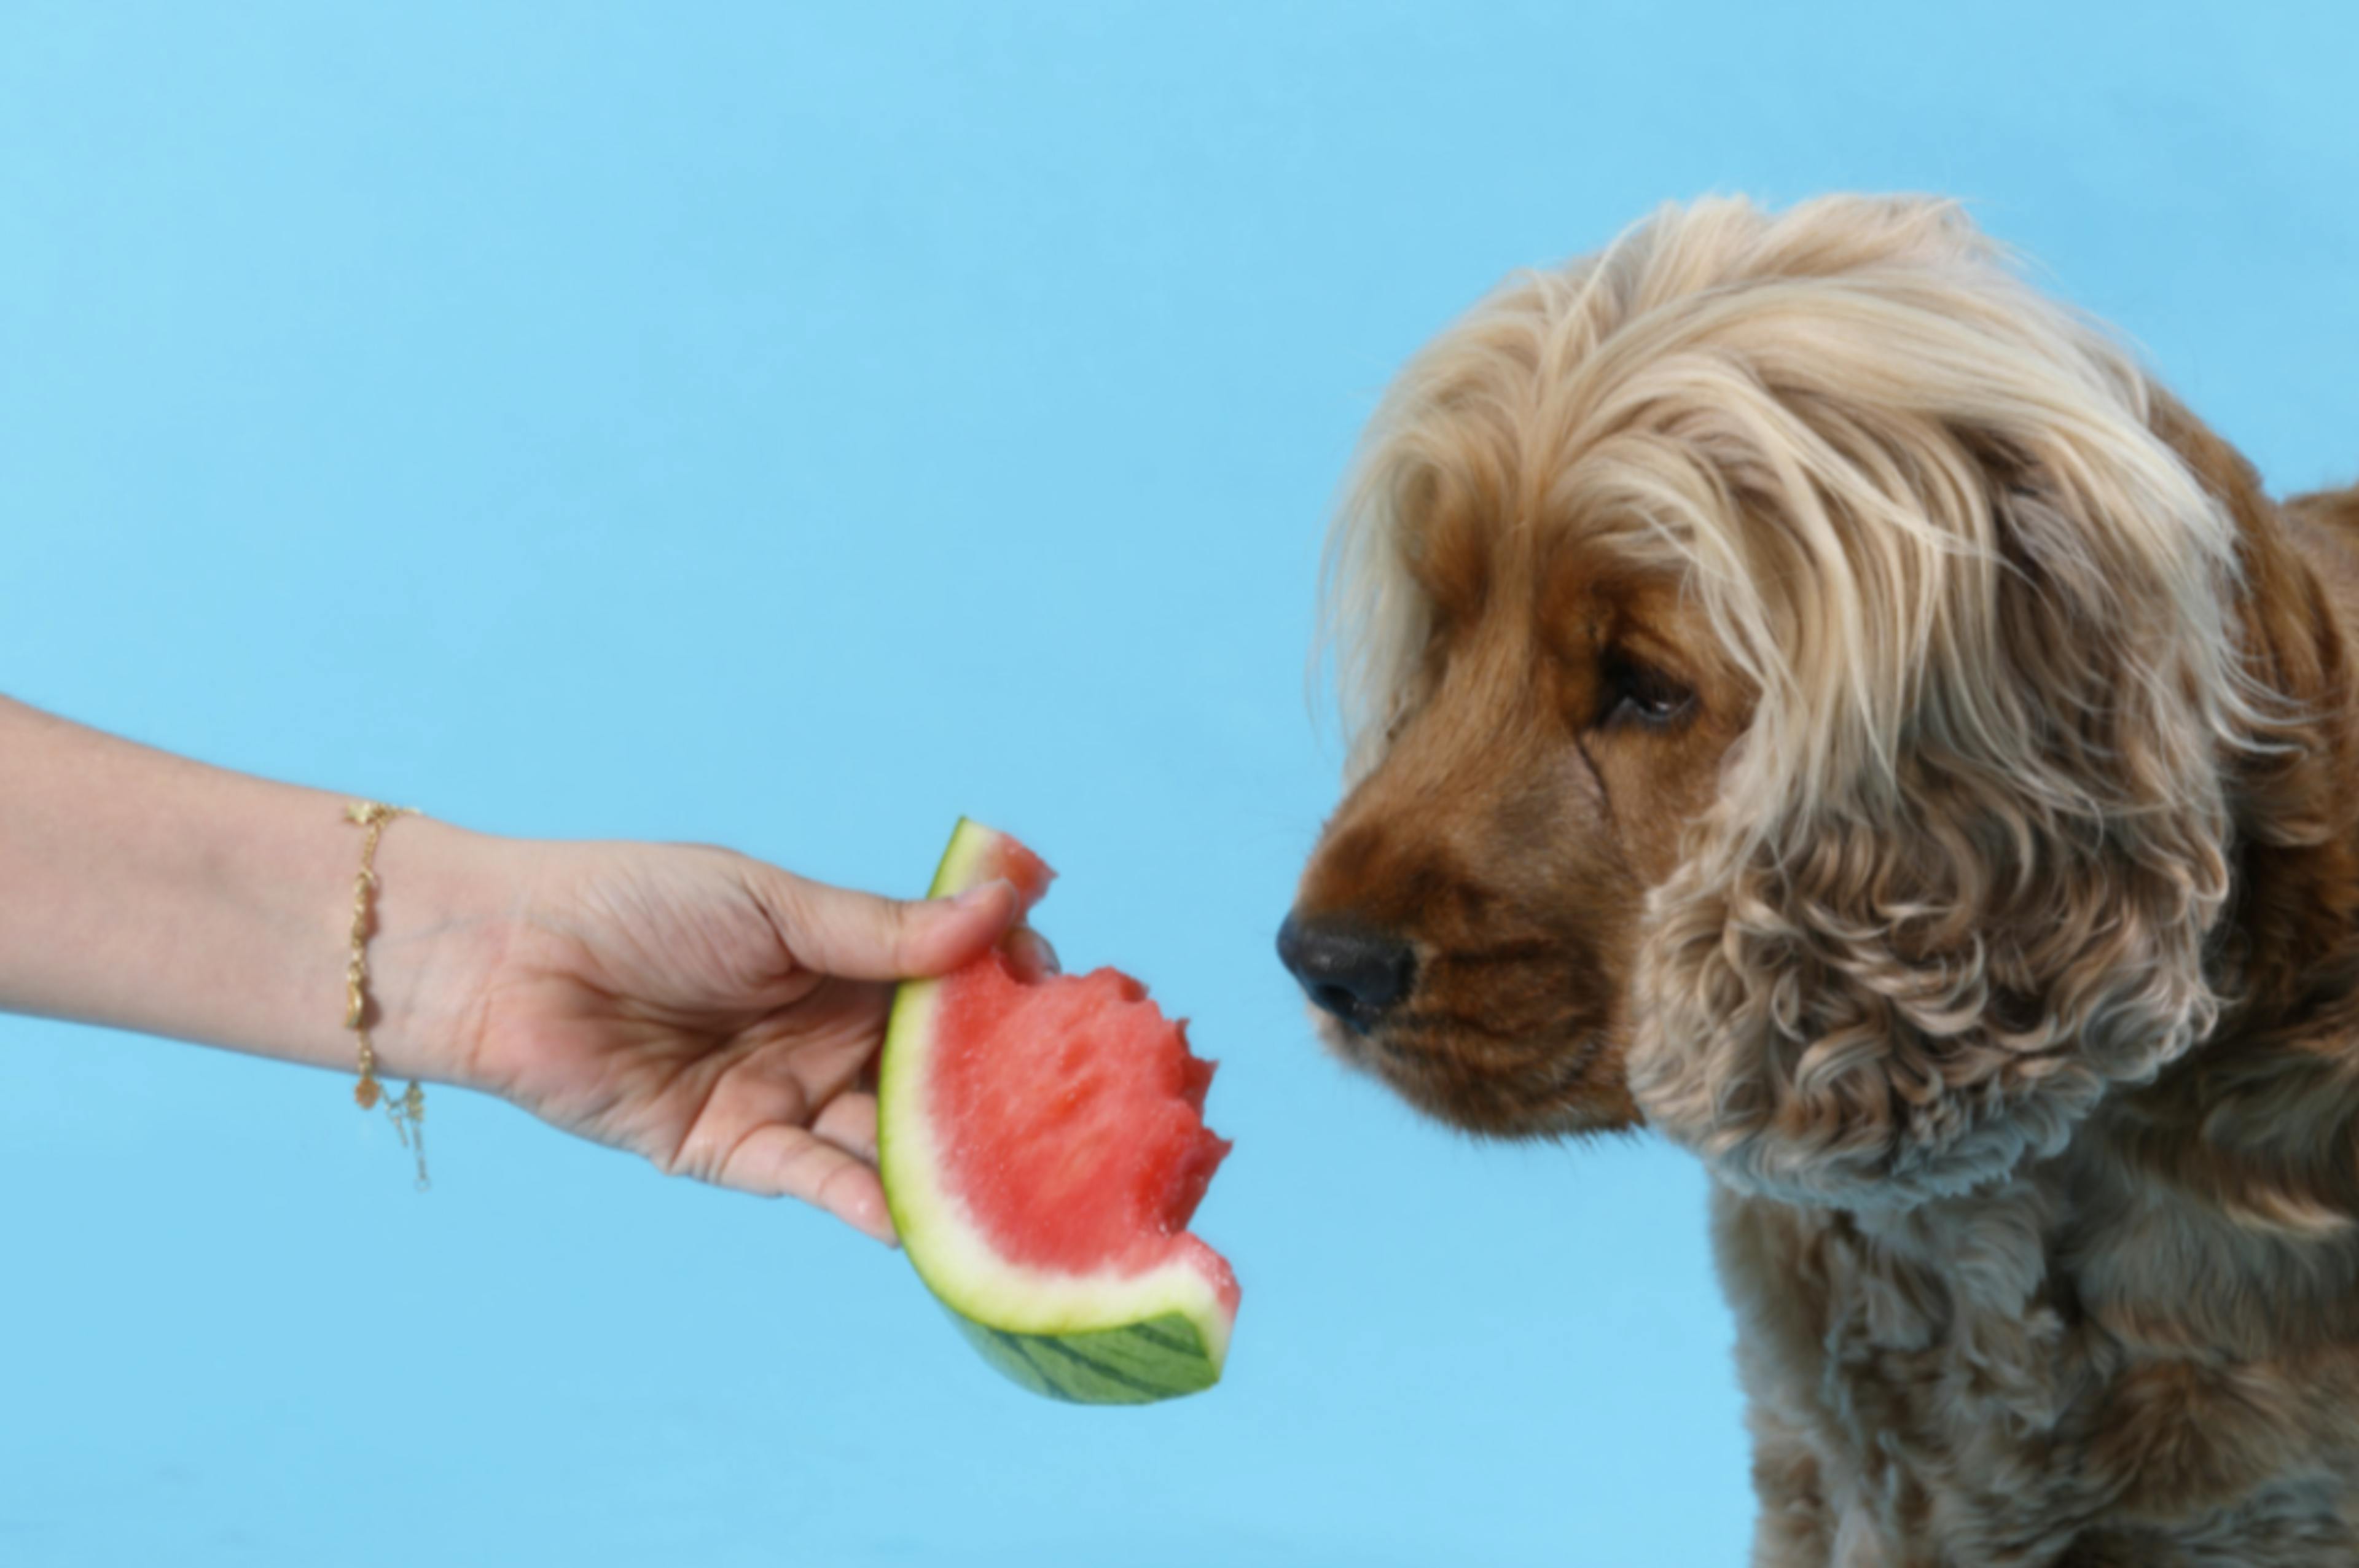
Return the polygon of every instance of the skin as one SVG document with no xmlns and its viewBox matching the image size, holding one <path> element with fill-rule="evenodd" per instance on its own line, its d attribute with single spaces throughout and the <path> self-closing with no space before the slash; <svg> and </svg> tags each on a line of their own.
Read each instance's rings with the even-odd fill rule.
<svg viewBox="0 0 2359 1568">
<path fill-rule="evenodd" d="M 873 1075 L 895 980 L 944 973 L 1003 943 L 1023 965 L 1053 968 L 1053 953 L 1018 920 L 1016 891 L 995 881 L 952 901 L 899 901 L 812 881 L 728 849 L 699 846 L 538 841 L 477 834 L 420 816 L 389 824 L 379 847 L 368 996 L 380 1075 L 497 1094 L 560 1130 L 643 1156 L 661 1170 L 751 1194 L 799 1197 L 884 1242 L 894 1238 L 875 1166 Z M 343 968 L 362 834 L 343 817 L 346 797 L 240 775 L 109 737 L 0 697 L 0 1010 L 86 1022 L 353 1073 L 355 1039 L 342 1028 Z"/>
</svg>

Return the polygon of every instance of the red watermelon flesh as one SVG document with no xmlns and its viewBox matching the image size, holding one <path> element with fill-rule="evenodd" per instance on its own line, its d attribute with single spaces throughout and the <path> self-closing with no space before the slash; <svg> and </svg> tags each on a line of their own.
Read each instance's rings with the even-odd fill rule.
<svg viewBox="0 0 2359 1568">
<path fill-rule="evenodd" d="M 1013 1261 L 1060 1271 L 1138 1272 L 1193 1249 L 1217 1267 L 1224 1295 L 1234 1302 L 1235 1282 L 1224 1261 L 1184 1231 L 1232 1143 L 1206 1129 L 1201 1113 L 1215 1065 L 1190 1054 L 1184 1021 L 1167 1020 L 1136 979 L 1107 967 L 1082 976 L 1027 976 L 1005 953 L 995 952 L 944 979 L 939 1002 L 939 1042 L 929 1078 L 929 1111 L 939 1132 L 946 1182 L 997 1249 Z M 1004 836 L 989 871 L 1015 883 L 1027 909 L 1044 893 L 1053 872 L 1022 844 Z"/>
<path fill-rule="evenodd" d="M 1067 978 L 997 950 L 945 977 L 900 985 L 887 1028 L 879 1083 L 879 1167 L 908 1260 L 984 1358 L 1032 1392 L 1081 1403 L 1143 1403 L 1196 1392 L 1219 1381 L 1240 1300 L 1228 1262 L 1185 1228 L 1231 1145 L 1204 1128 L 1201 1112 L 1214 1067 L 1190 1053 L 1184 1023 L 1165 1018 L 1137 981 L 1111 968 Z M 951 897 L 1001 876 L 1016 885 L 1027 911 L 1044 894 L 1053 873 L 1009 836 L 962 819 L 929 891 Z"/>
</svg>

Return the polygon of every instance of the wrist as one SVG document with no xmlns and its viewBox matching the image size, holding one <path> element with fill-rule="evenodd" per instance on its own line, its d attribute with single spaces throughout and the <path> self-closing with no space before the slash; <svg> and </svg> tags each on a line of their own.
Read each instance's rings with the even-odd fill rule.
<svg viewBox="0 0 2359 1568">
<path fill-rule="evenodd" d="M 370 1030 L 381 1076 L 482 1088 L 481 1048 L 491 983 L 517 921 L 531 878 L 529 844 L 462 829 L 426 816 L 404 816 L 388 825 L 377 851 L 373 927 L 368 946 Z"/>
</svg>

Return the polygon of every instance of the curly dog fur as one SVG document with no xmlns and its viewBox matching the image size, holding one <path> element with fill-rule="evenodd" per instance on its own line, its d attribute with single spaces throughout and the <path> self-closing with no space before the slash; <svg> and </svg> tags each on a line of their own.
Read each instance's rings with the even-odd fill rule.
<svg viewBox="0 0 2359 1568">
<path fill-rule="evenodd" d="M 1951 203 L 1835 196 L 1773 215 L 1734 199 L 1669 208 L 1567 269 L 1516 276 L 1417 356 L 1375 418 L 1336 529 L 1329 604 L 1353 745 L 1350 789 L 1311 859 L 1290 927 L 1362 956 L 1336 979 L 1294 947 L 1331 1046 L 1445 1120 L 1503 1137 L 1651 1125 L 1702 1157 L 1715 1177 L 1712 1227 L 1755 1433 L 1758 1564 L 2303 1564 L 2359 1563 L 2359 697 L 2349 641 L 2359 615 L 2359 490 L 2272 502 L 2243 459 L 2180 407 L 2104 330 L 2045 297 Z M 1371 950 L 1398 984 L 1363 984 Z"/>
</svg>

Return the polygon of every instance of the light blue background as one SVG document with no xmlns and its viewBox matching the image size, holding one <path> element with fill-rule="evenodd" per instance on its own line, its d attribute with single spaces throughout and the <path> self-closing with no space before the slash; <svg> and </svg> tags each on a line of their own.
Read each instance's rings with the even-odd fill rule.
<svg viewBox="0 0 2359 1568">
<path fill-rule="evenodd" d="M 1066 873 L 1042 919 L 1070 961 L 1140 971 L 1223 1063 L 1212 1119 L 1238 1146 L 1201 1220 L 1247 1285 L 1229 1381 L 1210 1396 L 1146 1411 L 1086 1412 L 1028 1400 L 971 1357 L 897 1258 L 803 1211 L 690 1186 L 455 1092 L 432 1097 L 437 1191 L 416 1198 L 388 1132 L 332 1076 L 46 1023 L 0 1022 L 0 1559 L 14 1563 L 1727 1564 L 1741 1559 L 1752 1506 L 1697 1171 L 1656 1144 L 1484 1148 L 1429 1126 L 1319 1056 L 1268 944 L 1335 774 L 1303 678 L 1322 514 L 1359 422 L 1398 360 L 1508 268 L 1590 248 L 1661 200 L 1728 188 L 1781 201 L 1839 186 L 1951 190 L 2147 346 L 2169 380 L 2287 489 L 2359 471 L 2359 132 L 2351 6 L 1195 5 L 133 5 L 7 3 L 0 38 L 0 690 L 237 768 L 410 801 L 484 829 L 723 840 L 829 879 L 914 892 L 960 811 L 1022 832 Z"/>
</svg>

